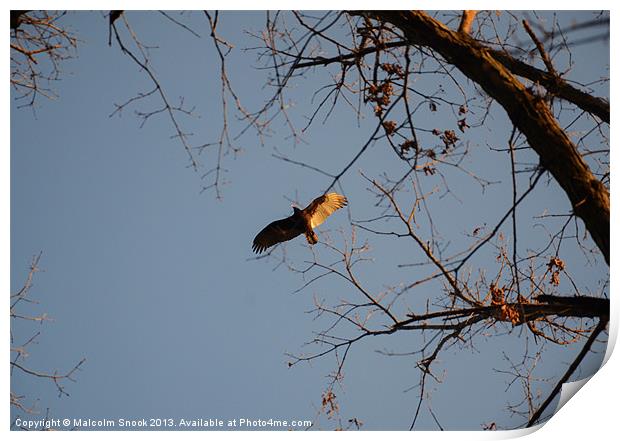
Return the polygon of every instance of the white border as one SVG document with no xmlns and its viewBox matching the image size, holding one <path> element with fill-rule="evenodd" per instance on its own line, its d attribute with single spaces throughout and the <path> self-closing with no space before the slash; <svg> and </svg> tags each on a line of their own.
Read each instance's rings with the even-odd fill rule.
<svg viewBox="0 0 620 441">
<path fill-rule="evenodd" d="M 615 292 L 612 296 L 612 319 L 610 327 L 610 342 L 606 356 L 606 365 L 577 393 L 578 397 L 569 401 L 542 429 L 534 432 L 528 439 L 549 441 L 550 437 L 565 440 L 581 440 L 589 438 L 607 439 L 610 433 L 617 432 L 617 421 L 616 400 L 618 396 L 618 356 L 610 358 L 618 333 L 618 311 L 616 306 L 615 277 L 612 278 L 610 291 Z M 380 2 L 363 0 L 338 2 L 318 0 L 312 2 L 270 1 L 261 2 L 261 9 L 370 9 L 379 6 L 383 9 L 406 9 L 414 6 L 421 9 L 460 9 L 464 6 L 462 1 L 433 1 L 409 2 L 384 0 Z M 2 255 L 2 279 L 5 283 L 5 292 L 10 292 L 9 280 L 10 250 L 10 223 L 9 218 L 10 175 L 9 88 L 5 85 L 1 91 L 5 112 L 3 123 L 5 141 L 3 145 L 0 177 L 2 185 L 0 195 L 2 205 L 6 210 L 2 219 L 2 241 L 4 245 Z M 320 437 L 386 437 L 405 438 L 476 440 L 517 438 L 533 431 L 525 429 L 517 431 L 489 432 L 388 432 L 384 434 L 375 432 L 347 433 L 319 432 Z M 145 3 L 134 1 L 92 1 L 87 3 L 75 1 L 26 1 L 9 5 L 15 8 L 50 9 L 144 9 Z M 524 0 L 517 2 L 502 2 L 501 9 L 612 9 L 612 22 L 616 20 L 612 1 L 570 2 L 565 1 L 545 2 Z M 248 2 L 236 0 L 200 2 L 196 1 L 181 1 L 169 2 L 154 0 L 148 3 L 149 9 L 200 9 L 204 8 L 233 10 L 250 9 Z M 93 439 L 102 439 L 110 437 L 110 432 L 47 432 L 46 437 L 75 437 Z M 216 432 L 175 432 L 174 437 L 201 439 L 214 436 Z M 615 230 L 612 226 L 611 249 L 612 275 L 619 257 Z M 465 6 L 469 9 L 495 9 L 499 6 L 496 2 L 471 1 Z M 293 434 L 288 432 L 251 432 L 251 437 L 288 438 Z M 5 363 L 5 373 L 2 377 L 2 389 L 7 397 L 9 386 L 9 369 Z M 6 431 L 9 426 L 9 405 L 4 405 L 1 412 Z M 8 347 L 9 319 L 2 315 L 5 343 Z M 156 439 L 168 439 L 170 434 L 163 432 L 154 432 L 147 435 Z M 217 437 L 228 438 L 240 436 L 240 432 L 217 432 Z M 294 436 L 303 438 L 316 436 L 317 432 L 295 432 Z M 118 432 L 113 435 L 122 439 L 137 435 L 130 432 Z M 616 34 L 611 25 L 611 48 L 617 48 Z M 5 63 L 9 64 L 9 49 L 6 42 L 3 50 Z M 612 49 L 611 72 L 616 73 L 616 58 Z M 2 13 L 2 23 L 8 24 L 9 12 L 6 8 Z M 611 140 L 619 139 L 612 123 L 611 128 Z M 615 148 L 611 148 L 612 164 L 616 163 Z M 611 84 L 611 96 L 616 97 L 614 80 Z M 18 435 L 28 437 L 39 435 L 31 432 Z M 6 67 L 5 78 L 10 78 L 10 66 Z M 612 219 L 618 218 L 613 213 L 616 205 L 612 205 Z M 9 436 L 17 436 L 14 431 Z M 6 354 L 10 353 L 5 345 Z"/>
</svg>

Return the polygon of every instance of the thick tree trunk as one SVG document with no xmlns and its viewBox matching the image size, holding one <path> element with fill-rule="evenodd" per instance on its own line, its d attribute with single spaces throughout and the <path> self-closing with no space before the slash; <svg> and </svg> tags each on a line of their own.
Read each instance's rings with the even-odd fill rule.
<svg viewBox="0 0 620 441">
<path fill-rule="evenodd" d="M 541 165 L 550 172 L 568 196 L 575 214 L 583 220 L 589 233 L 609 264 L 610 230 L 610 203 L 608 190 L 592 173 L 569 138 L 559 125 L 545 102 L 539 97 L 532 94 L 494 55 L 494 51 L 481 45 L 467 34 L 454 32 L 422 11 L 368 11 L 351 13 L 358 15 L 364 15 L 392 24 L 402 30 L 409 41 L 413 44 L 427 46 L 438 53 L 479 85 L 505 109 L 514 125 L 525 135 L 530 145 L 539 155 Z"/>
</svg>

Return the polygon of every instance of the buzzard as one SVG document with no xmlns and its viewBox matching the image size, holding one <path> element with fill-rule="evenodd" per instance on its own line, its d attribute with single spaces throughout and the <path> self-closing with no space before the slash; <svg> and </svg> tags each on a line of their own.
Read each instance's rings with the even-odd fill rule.
<svg viewBox="0 0 620 441">
<path fill-rule="evenodd" d="M 343 196 L 336 193 L 330 193 L 321 196 L 315 199 L 303 210 L 293 206 L 294 213 L 290 217 L 278 220 L 271 223 L 258 233 L 254 239 L 252 248 L 254 252 L 259 253 L 264 252 L 268 248 L 278 243 L 290 240 L 304 233 L 309 244 L 316 244 L 318 241 L 318 237 L 313 229 L 323 223 L 329 215 L 338 209 L 347 205 L 347 199 Z"/>
</svg>

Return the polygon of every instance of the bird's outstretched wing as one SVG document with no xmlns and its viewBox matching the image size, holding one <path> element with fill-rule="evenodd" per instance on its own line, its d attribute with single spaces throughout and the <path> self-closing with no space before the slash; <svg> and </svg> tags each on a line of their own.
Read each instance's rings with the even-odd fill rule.
<svg viewBox="0 0 620 441">
<path fill-rule="evenodd" d="M 337 193 L 328 193 L 330 194 L 323 195 L 317 198 L 304 209 L 304 214 L 310 217 L 310 224 L 313 229 L 323 223 L 325 219 L 338 209 L 347 205 L 347 198 Z"/>
<path fill-rule="evenodd" d="M 287 218 L 278 220 L 271 223 L 258 233 L 254 239 L 252 248 L 254 252 L 261 253 L 270 247 L 278 243 L 290 240 L 306 231 L 297 219 L 292 216 Z"/>
</svg>

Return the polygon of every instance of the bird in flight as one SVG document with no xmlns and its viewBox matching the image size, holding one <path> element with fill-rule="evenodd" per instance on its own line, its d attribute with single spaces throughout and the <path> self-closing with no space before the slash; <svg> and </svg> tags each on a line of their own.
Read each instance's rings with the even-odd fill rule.
<svg viewBox="0 0 620 441">
<path fill-rule="evenodd" d="M 278 243 L 290 240 L 304 233 L 307 240 L 312 245 L 318 243 L 318 235 L 312 230 L 321 224 L 334 212 L 338 209 L 347 205 L 347 198 L 337 193 L 329 193 L 316 198 L 303 211 L 293 205 L 294 214 L 289 217 L 272 222 L 259 232 L 254 239 L 252 248 L 254 252 L 261 253 L 270 247 Z"/>
</svg>

